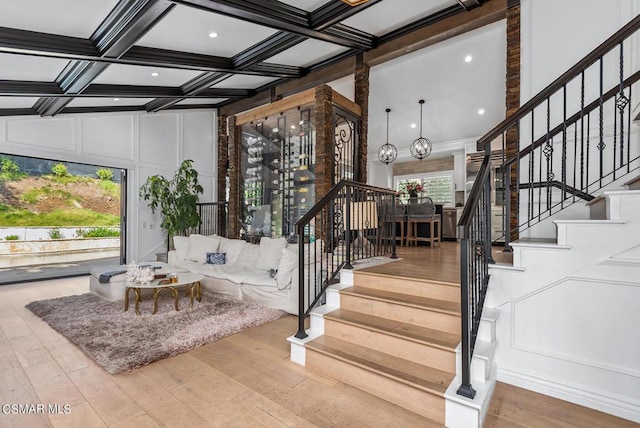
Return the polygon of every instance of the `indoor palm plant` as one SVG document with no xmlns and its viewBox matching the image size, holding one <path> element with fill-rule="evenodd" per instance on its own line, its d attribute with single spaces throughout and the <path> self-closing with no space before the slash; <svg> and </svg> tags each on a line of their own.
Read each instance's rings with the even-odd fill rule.
<svg viewBox="0 0 640 428">
<path fill-rule="evenodd" d="M 197 207 L 199 196 L 204 191 L 198 180 L 198 173 L 192 166 L 193 160 L 184 160 L 172 179 L 168 180 L 161 175 L 149 176 L 139 191 L 140 198 L 146 201 L 154 214 L 159 209 L 162 218 L 161 227 L 167 234 L 167 248 L 170 248 L 171 237 L 176 234 L 185 234 L 192 228 L 200 225 L 200 218 Z"/>
</svg>

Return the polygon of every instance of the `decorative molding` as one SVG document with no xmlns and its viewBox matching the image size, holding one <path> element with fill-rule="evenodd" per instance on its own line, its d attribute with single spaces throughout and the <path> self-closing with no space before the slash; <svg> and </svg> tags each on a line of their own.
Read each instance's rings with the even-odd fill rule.
<svg viewBox="0 0 640 428">
<path fill-rule="evenodd" d="M 598 391 L 591 388 L 585 389 L 583 385 L 571 384 L 564 380 L 558 380 L 522 372 L 499 362 L 498 367 L 497 380 L 512 385 L 594 409 L 640 423 L 640 400 L 630 400 L 625 396 L 612 395 L 602 391 Z"/>
</svg>

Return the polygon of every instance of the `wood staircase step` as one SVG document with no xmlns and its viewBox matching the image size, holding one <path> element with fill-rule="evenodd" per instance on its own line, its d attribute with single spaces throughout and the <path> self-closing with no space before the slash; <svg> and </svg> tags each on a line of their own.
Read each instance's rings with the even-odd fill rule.
<svg viewBox="0 0 640 428">
<path fill-rule="evenodd" d="M 414 325 L 456 334 L 460 331 L 460 305 L 456 302 L 435 299 L 357 286 L 353 286 L 340 290 L 340 307 L 352 311 Z"/>
<path fill-rule="evenodd" d="M 354 271 L 354 286 L 380 290 L 392 290 L 397 293 L 456 302 L 460 303 L 460 287 L 459 283 L 408 277 L 396 274 L 388 274 L 363 271 Z"/>
<path fill-rule="evenodd" d="M 445 414 L 445 406 L 444 393 L 453 379 L 454 375 L 365 347 L 332 337 L 323 336 L 308 343 L 306 367 L 330 376 L 426 417 L 443 425 Z"/>
<path fill-rule="evenodd" d="M 445 372 L 455 373 L 455 349 L 460 341 L 459 333 L 453 334 L 414 325 L 343 309 L 338 309 L 325 315 L 325 336 L 340 339 L 361 346 L 365 346 L 375 351 L 382 352 L 422 365 L 426 365 Z"/>
</svg>

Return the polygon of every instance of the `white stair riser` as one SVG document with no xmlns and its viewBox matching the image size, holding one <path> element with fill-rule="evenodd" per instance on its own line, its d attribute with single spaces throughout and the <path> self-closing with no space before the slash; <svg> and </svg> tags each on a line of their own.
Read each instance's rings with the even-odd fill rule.
<svg viewBox="0 0 640 428">
<path fill-rule="evenodd" d="M 383 399 L 421 415 L 436 422 L 444 424 L 445 399 L 437 396 L 362 368 L 333 358 L 315 351 L 309 350 L 307 357 L 307 368 L 317 371 L 375 395 Z"/>
<path fill-rule="evenodd" d="M 423 327 L 455 334 L 459 334 L 460 328 L 460 320 L 459 316 L 435 311 L 424 308 L 412 307 L 385 301 L 381 301 L 350 295 L 343 294 L 341 297 L 341 308 L 365 314 Z"/>
<path fill-rule="evenodd" d="M 446 350 L 411 341 L 400 337 L 391 336 L 381 332 L 372 331 L 368 329 L 335 321 L 330 319 L 325 319 L 325 334 L 357 345 L 365 347 L 400 358 L 450 373 L 455 373 L 455 353 L 451 350 Z"/>
</svg>

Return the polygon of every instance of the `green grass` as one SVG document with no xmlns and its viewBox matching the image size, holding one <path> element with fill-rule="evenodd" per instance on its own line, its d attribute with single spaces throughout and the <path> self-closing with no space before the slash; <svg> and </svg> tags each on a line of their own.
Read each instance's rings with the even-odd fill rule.
<svg viewBox="0 0 640 428">
<path fill-rule="evenodd" d="M 55 226 L 59 227 L 72 226 L 119 226 L 120 220 L 118 216 L 108 214 L 98 213 L 91 210 L 81 209 L 57 210 L 47 213 L 34 213 L 28 210 L 13 208 L 6 209 L 5 206 L 0 206 L 0 226 Z"/>
<path fill-rule="evenodd" d="M 21 199 L 25 202 L 31 204 L 35 204 L 40 200 L 44 198 L 51 197 L 57 197 L 65 201 L 70 206 L 74 200 L 78 200 L 79 199 L 74 197 L 70 192 L 57 189 L 52 189 L 48 185 L 40 188 L 33 188 L 27 191 L 21 195 Z"/>
<path fill-rule="evenodd" d="M 112 181 L 101 180 L 97 183 L 108 195 L 115 199 L 120 197 L 121 190 L 120 185 L 120 184 L 112 182 Z"/>
<path fill-rule="evenodd" d="M 76 232 L 76 236 L 84 238 L 112 237 L 116 237 L 120 236 L 120 230 L 115 228 L 101 227 L 95 227 L 97 228 L 85 229 L 78 229 Z"/>
</svg>

